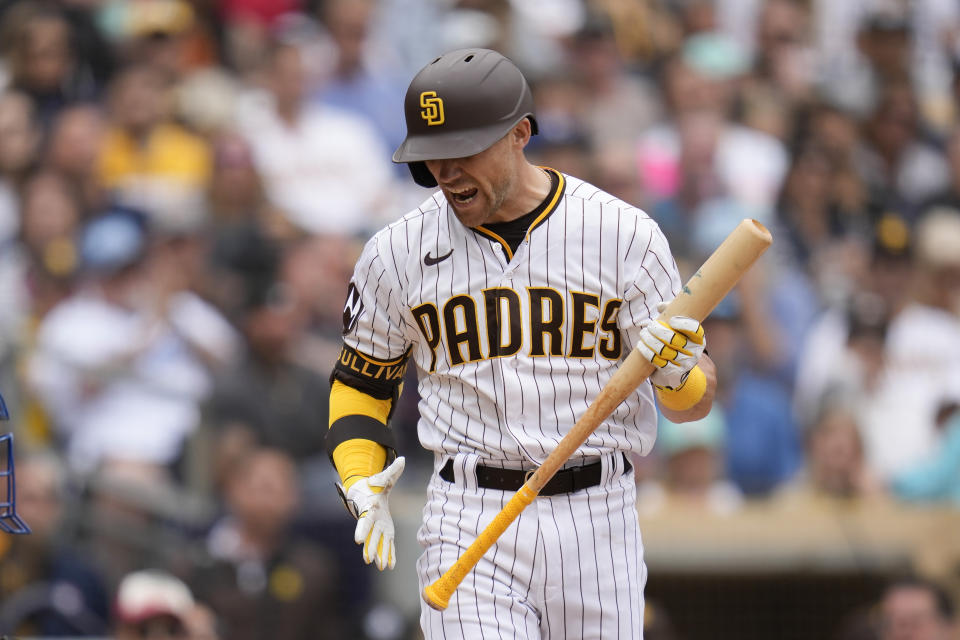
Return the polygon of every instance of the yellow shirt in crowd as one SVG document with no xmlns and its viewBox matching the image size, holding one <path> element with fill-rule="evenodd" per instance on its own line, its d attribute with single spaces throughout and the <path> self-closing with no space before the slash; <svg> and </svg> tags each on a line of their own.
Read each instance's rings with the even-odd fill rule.
<svg viewBox="0 0 960 640">
<path fill-rule="evenodd" d="M 120 187 L 129 180 L 146 177 L 166 179 L 186 185 L 200 187 L 208 181 L 212 167 L 212 160 L 209 148 L 203 140 L 175 124 L 161 124 L 154 127 L 144 145 L 139 145 L 126 131 L 115 128 L 106 134 L 100 158 L 99 171 L 103 185 L 108 188 Z"/>
</svg>

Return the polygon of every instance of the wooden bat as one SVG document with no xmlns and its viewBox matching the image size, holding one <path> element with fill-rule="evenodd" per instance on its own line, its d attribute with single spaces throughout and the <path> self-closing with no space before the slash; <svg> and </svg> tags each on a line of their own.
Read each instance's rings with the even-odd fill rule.
<svg viewBox="0 0 960 640">
<path fill-rule="evenodd" d="M 555 450 L 551 453 L 455 563 L 436 582 L 424 588 L 423 597 L 427 604 L 437 610 L 446 609 L 456 588 L 525 507 L 529 505 L 553 476 L 599 425 L 654 371 L 655 367 L 634 349 L 572 428 L 562 439 Z M 755 220 L 745 219 L 737 226 L 683 287 L 679 295 L 669 304 L 659 318 L 664 319 L 679 315 L 691 317 L 702 321 L 725 296 L 772 242 L 772 236 L 764 226 Z"/>
</svg>

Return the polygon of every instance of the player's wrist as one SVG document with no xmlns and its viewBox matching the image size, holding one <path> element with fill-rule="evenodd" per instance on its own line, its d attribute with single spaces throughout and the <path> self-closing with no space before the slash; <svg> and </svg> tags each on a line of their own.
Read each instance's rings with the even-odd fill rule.
<svg viewBox="0 0 960 640">
<path fill-rule="evenodd" d="M 363 480 L 365 480 L 370 476 L 361 474 L 356 474 L 342 480 L 341 484 L 345 492 L 349 493 L 351 489 L 358 483 Z M 377 494 L 382 491 L 382 487 L 368 487 L 371 493 Z"/>
<path fill-rule="evenodd" d="M 657 397 L 662 407 L 675 411 L 685 411 L 697 405 L 705 395 L 707 388 L 706 375 L 697 364 L 690 371 L 681 385 L 675 389 L 660 386 L 656 386 Z"/>
<path fill-rule="evenodd" d="M 370 477 L 384 469 L 387 459 L 387 451 L 385 447 L 373 441 L 361 438 L 356 438 L 341 443 L 334 450 L 332 456 L 335 468 L 340 476 L 344 490 L 348 490 L 359 481 Z"/>
</svg>

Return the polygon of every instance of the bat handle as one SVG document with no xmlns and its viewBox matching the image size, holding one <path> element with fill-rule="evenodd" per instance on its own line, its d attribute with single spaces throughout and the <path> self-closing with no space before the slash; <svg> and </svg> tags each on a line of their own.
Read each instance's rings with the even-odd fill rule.
<svg viewBox="0 0 960 640">
<path fill-rule="evenodd" d="M 426 603 L 435 610 L 446 610 L 452 595 L 467 574 L 517 517 L 536 497 L 538 493 L 527 484 L 524 484 L 453 565 L 436 581 L 424 588 L 423 597 Z"/>
</svg>

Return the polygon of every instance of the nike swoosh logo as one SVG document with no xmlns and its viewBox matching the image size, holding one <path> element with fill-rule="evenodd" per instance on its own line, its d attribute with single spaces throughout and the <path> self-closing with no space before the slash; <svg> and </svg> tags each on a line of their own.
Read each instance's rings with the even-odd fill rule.
<svg viewBox="0 0 960 640">
<path fill-rule="evenodd" d="M 443 255 L 436 257 L 431 256 L 429 252 L 424 256 L 424 264 L 428 266 L 436 265 L 441 262 L 450 257 L 453 252 L 453 248 L 449 252 Z"/>
</svg>

